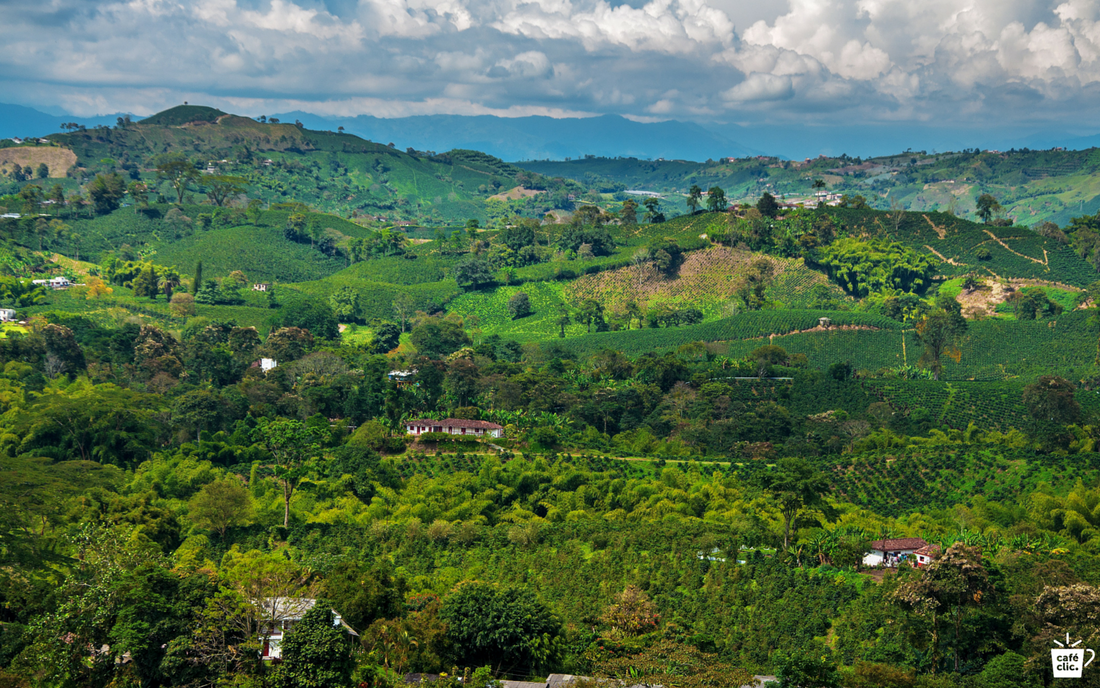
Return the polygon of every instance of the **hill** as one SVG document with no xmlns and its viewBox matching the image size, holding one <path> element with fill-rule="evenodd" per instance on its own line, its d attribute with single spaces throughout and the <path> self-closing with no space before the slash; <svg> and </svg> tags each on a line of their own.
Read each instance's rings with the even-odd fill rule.
<svg viewBox="0 0 1100 688">
<path fill-rule="evenodd" d="M 1071 217 L 1100 211 L 1100 186 L 1097 182 L 1100 159 L 1098 148 L 1082 150 L 1051 150 L 971 151 L 931 154 L 921 151 L 872 158 L 824 157 L 798 162 L 762 157 L 727 159 L 703 163 L 675 160 L 643 160 L 626 157 L 585 159 L 569 161 L 529 161 L 518 163 L 525 169 L 545 175 L 562 176 L 591 183 L 618 184 L 628 188 L 683 196 L 694 183 L 705 190 L 716 185 L 722 187 L 731 200 L 755 202 L 763 193 L 815 202 L 813 182 L 821 179 L 828 193 L 864 196 L 872 207 L 888 209 L 892 203 L 914 212 L 943 211 L 966 216 L 975 211 L 976 198 L 986 192 L 998 199 L 1007 218 L 1029 226 L 1047 221 L 1065 226 Z"/>
<path fill-rule="evenodd" d="M 724 134 L 707 129 L 695 123 L 678 121 L 638 122 L 615 115 L 581 118 L 468 116 L 456 115 L 430 115 L 399 118 L 379 118 L 368 115 L 340 118 L 319 116 L 297 111 L 276 116 L 287 121 L 300 120 L 311 128 L 335 130 L 339 127 L 364 138 L 427 150 L 474 149 L 508 160 L 568 159 L 572 157 L 620 155 L 656 158 L 661 157 L 705 160 L 717 156 L 745 156 L 759 153 Z"/>
<path fill-rule="evenodd" d="M 216 122 L 218 118 L 227 114 L 214 108 L 203 106 L 180 105 L 150 116 L 140 121 L 144 125 L 178 126 L 192 123 L 205 122 L 209 123 Z"/>
<path fill-rule="evenodd" d="M 70 165 L 51 166 L 51 176 L 63 175 L 71 169 L 71 179 L 59 182 L 69 193 L 99 173 L 119 172 L 133 180 L 143 180 L 155 195 L 171 198 L 171 189 L 154 175 L 158 156 L 175 153 L 183 154 L 208 173 L 243 177 L 250 197 L 269 203 L 297 200 L 324 211 L 367 216 L 384 223 L 397 221 L 436 224 L 463 223 L 470 218 L 488 221 L 485 198 L 522 186 L 541 192 L 499 205 L 535 215 L 572 206 L 567 197 L 584 191 L 578 184 L 542 178 L 507 164 L 492 156 L 466 149 L 431 155 L 411 148 L 402 151 L 349 134 L 309 130 L 303 126 L 271 120 L 257 121 L 204 106 L 179 106 L 137 122 L 122 121 L 115 128 L 101 127 L 50 135 L 51 148 L 70 157 Z M 14 192 L 23 186 L 11 177 L 0 177 L 0 193 Z M 40 147 L 22 146 L 4 149 L 9 157 Z"/>
</svg>

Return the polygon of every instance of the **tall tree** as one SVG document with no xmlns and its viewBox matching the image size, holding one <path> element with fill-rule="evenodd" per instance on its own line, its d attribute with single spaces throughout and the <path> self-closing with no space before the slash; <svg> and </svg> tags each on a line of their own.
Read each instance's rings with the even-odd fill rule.
<svg viewBox="0 0 1100 688">
<path fill-rule="evenodd" d="M 992 219 L 994 214 L 1000 211 L 1002 207 L 993 195 L 986 193 L 982 193 L 978 198 L 976 202 L 976 212 L 979 217 L 984 223 L 989 224 Z"/>
<path fill-rule="evenodd" d="M 765 191 L 756 204 L 756 208 L 764 217 L 773 218 L 778 214 L 779 206 L 774 196 L 770 193 Z"/>
<path fill-rule="evenodd" d="M 724 190 L 717 186 L 713 186 L 708 190 L 707 207 L 710 212 L 719 212 L 725 210 L 728 204 Z"/>
<path fill-rule="evenodd" d="M 125 186 L 122 177 L 116 173 L 98 174 L 88 186 L 87 192 L 92 201 L 96 214 L 106 214 L 118 209 L 120 201 L 125 193 Z"/>
<path fill-rule="evenodd" d="M 408 319 L 415 313 L 415 301 L 411 295 L 404 291 L 400 291 L 394 299 L 393 304 L 394 315 L 400 320 L 401 326 L 401 332 L 405 332 Z"/>
<path fill-rule="evenodd" d="M 559 306 L 559 315 L 557 322 L 560 328 L 559 338 L 566 338 L 565 329 L 572 321 L 570 310 L 565 304 Z"/>
<path fill-rule="evenodd" d="M 829 479 L 803 458 L 786 458 L 780 460 L 775 469 L 764 476 L 764 486 L 769 495 L 776 501 L 783 519 L 784 527 L 783 545 L 785 550 L 789 547 L 792 527 L 797 517 L 805 510 L 817 509 L 823 512 L 828 519 L 832 516 L 832 510 L 825 498 L 830 490 Z"/>
<path fill-rule="evenodd" d="M 173 153 L 162 156 L 156 160 L 155 166 L 158 179 L 167 180 L 177 194 L 177 204 L 182 205 L 184 196 L 192 184 L 198 180 L 201 175 L 192 162 L 180 153 Z"/>
<path fill-rule="evenodd" d="M 226 531 L 230 528 L 246 524 L 252 516 L 252 503 L 247 490 L 236 477 L 227 477 L 204 486 L 190 501 L 188 515 L 199 526 L 218 533 L 219 538 L 224 539 Z"/>
<path fill-rule="evenodd" d="M 916 575 L 901 583 L 894 593 L 895 599 L 930 622 L 931 650 L 933 661 L 933 671 L 939 668 L 940 648 L 940 625 L 945 614 L 953 621 L 954 631 L 953 651 L 955 672 L 959 671 L 959 651 L 962 623 L 966 610 L 980 605 L 984 596 L 990 586 L 988 573 L 983 564 L 981 550 L 958 541 Z"/>
<path fill-rule="evenodd" d="M 701 202 L 702 190 L 698 185 L 694 184 L 690 187 L 686 202 L 691 214 L 695 213 Z"/>
<path fill-rule="evenodd" d="M 645 221 L 656 224 L 665 222 L 665 217 L 664 213 L 660 211 L 660 201 L 658 197 L 650 196 L 643 199 L 643 204 L 646 209 L 644 216 Z"/>
<path fill-rule="evenodd" d="M 961 359 L 961 352 L 957 344 L 958 340 L 967 330 L 967 323 L 961 314 L 961 305 L 954 299 L 948 296 L 940 296 L 935 302 L 936 307 L 915 325 L 914 335 L 924 348 L 918 364 L 932 371 L 934 380 L 938 380 L 942 372 L 944 356 L 948 357 L 957 362 Z"/>
<path fill-rule="evenodd" d="M 638 203 L 632 199 L 629 198 L 624 200 L 619 214 L 622 224 L 629 225 L 637 224 L 637 215 Z"/>
<path fill-rule="evenodd" d="M 330 297 L 329 302 L 334 315 L 338 319 L 344 321 L 355 320 L 358 316 L 360 305 L 359 293 L 351 286 L 345 285 L 336 290 Z"/>
<path fill-rule="evenodd" d="M 128 192 L 135 205 L 133 206 L 136 214 L 139 209 L 148 207 L 148 189 L 145 183 L 141 181 L 132 181 L 128 187 Z"/>
<path fill-rule="evenodd" d="M 159 283 L 155 266 L 149 262 L 132 282 L 132 288 L 135 296 L 147 296 L 154 301 L 159 291 Z"/>
<path fill-rule="evenodd" d="M 269 452 L 272 458 L 272 474 L 282 489 L 284 501 L 284 528 L 289 526 L 290 503 L 294 492 L 310 470 L 310 464 L 321 453 L 320 440 L 323 433 L 320 428 L 306 426 L 299 421 L 281 418 L 273 420 L 264 418 L 259 421 L 254 433 L 254 439 Z"/>
<path fill-rule="evenodd" d="M 206 177 L 202 181 L 207 197 L 219 207 L 224 206 L 226 202 L 244 193 L 248 185 L 247 180 L 239 176 L 219 175 L 211 175 Z"/>
</svg>

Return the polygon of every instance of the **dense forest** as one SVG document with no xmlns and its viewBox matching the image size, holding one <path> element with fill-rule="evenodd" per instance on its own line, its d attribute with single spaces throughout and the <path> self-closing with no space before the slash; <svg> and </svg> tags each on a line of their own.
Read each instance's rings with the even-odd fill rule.
<svg viewBox="0 0 1100 688">
<path fill-rule="evenodd" d="M 71 177 L 7 176 L 0 202 L 0 602 L 0 686 L 373 686 L 431 681 L 442 687 L 577 675 L 577 685 L 742 686 L 766 675 L 785 688 L 1055 686 L 1050 650 L 1100 642 L 1100 346 L 1099 215 L 1026 228 L 998 215 L 997 199 L 973 199 L 989 212 L 977 223 L 946 212 L 879 211 L 850 196 L 839 207 L 790 208 L 768 193 L 753 203 L 730 204 L 719 185 L 691 188 L 683 215 L 658 198 L 614 200 L 615 190 L 529 175 L 480 154 L 370 151 L 406 165 L 468 165 L 521 191 L 493 199 L 488 188 L 453 199 L 452 214 L 477 205 L 465 220 L 399 224 L 317 195 L 277 197 L 256 177 L 203 167 L 217 154 L 236 155 L 219 123 L 278 135 L 255 168 L 310 158 L 328 139 L 296 125 L 246 121 L 200 107 L 117 128 L 63 135 L 78 155 Z M 892 541 L 919 542 L 928 561 L 881 567 L 866 556 Z M 358 171 L 311 166 L 325 184 L 351 184 Z M 447 425 L 502 435 L 408 431 Z M 189 141 L 212 155 L 185 156 Z M 1100 685 L 1091 667 L 1079 684 Z"/>
</svg>

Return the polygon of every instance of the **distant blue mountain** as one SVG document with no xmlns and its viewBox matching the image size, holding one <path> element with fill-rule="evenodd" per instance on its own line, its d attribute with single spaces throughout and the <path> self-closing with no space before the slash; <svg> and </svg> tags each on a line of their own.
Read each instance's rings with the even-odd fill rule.
<svg viewBox="0 0 1100 688">
<path fill-rule="evenodd" d="M 311 129 L 335 130 L 342 125 L 347 132 L 376 142 L 395 143 L 398 147 L 441 152 L 456 148 L 479 150 L 509 161 L 576 158 L 585 156 L 685 159 L 698 161 L 733 156 L 741 157 L 760 153 L 716 132 L 693 123 L 674 121 L 640 123 L 615 115 L 586 118 L 519 117 L 436 115 L 386 119 L 365 115 L 344 118 L 319 116 L 303 112 L 292 112 L 273 115 L 286 123 L 298 120 Z"/>
<path fill-rule="evenodd" d="M 590 118 L 574 118 L 431 115 L 400 118 L 356 117 L 329 117 L 298 111 L 271 115 L 289 123 L 298 120 L 311 129 L 334 130 L 342 126 L 348 132 L 380 143 L 395 143 L 398 147 L 441 152 L 456 148 L 479 150 L 509 161 L 579 158 L 585 156 L 681 159 L 693 161 L 764 154 L 791 159 L 842 154 L 865 157 L 898 153 L 906 149 L 947 151 L 973 147 L 998 149 L 1023 148 L 1042 149 L 1059 146 L 1078 150 L 1100 145 L 1100 134 L 1088 136 L 1056 130 L 1018 127 L 1012 129 L 903 123 L 833 125 L 756 123 L 745 125 L 672 121 L 640 123 L 613 114 Z M 0 138 L 39 136 L 59 132 L 61 123 L 74 122 L 90 127 L 102 124 L 114 126 L 119 113 L 85 118 L 65 114 L 55 115 L 24 106 L 0 103 Z"/>
<path fill-rule="evenodd" d="M 69 115 L 53 115 L 28 107 L 17 105 L 0 103 L 0 139 L 16 137 L 38 137 L 60 132 L 60 124 L 74 122 L 90 128 L 101 124 L 114 125 L 121 113 L 86 118 Z"/>
</svg>

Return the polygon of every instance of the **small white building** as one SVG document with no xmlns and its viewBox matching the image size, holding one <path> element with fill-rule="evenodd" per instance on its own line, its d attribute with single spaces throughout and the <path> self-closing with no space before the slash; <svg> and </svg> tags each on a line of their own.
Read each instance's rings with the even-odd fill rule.
<svg viewBox="0 0 1100 688">
<path fill-rule="evenodd" d="M 43 285 L 55 290 L 66 289 L 74 284 L 66 277 L 63 276 L 53 277 L 54 278 L 32 280 L 33 285 Z"/>
<path fill-rule="evenodd" d="M 0 322 L 12 322 L 16 320 L 16 311 L 13 309 L 4 308 L 0 308 Z"/>
<path fill-rule="evenodd" d="M 387 376 L 389 380 L 394 382 L 398 388 L 403 388 L 414 384 L 415 378 L 417 373 L 417 369 L 409 369 L 407 370 L 391 370 Z"/>
<path fill-rule="evenodd" d="M 262 623 L 260 631 L 262 642 L 261 658 L 265 661 L 281 661 L 281 643 L 286 634 L 316 605 L 316 600 L 311 598 L 297 598 L 280 597 L 264 599 L 260 605 L 263 617 L 267 620 Z M 359 634 L 346 623 L 338 612 L 332 610 L 334 627 L 342 626 L 349 635 L 357 637 Z"/>
<path fill-rule="evenodd" d="M 257 283 L 252 285 L 252 291 L 264 292 L 268 291 L 270 285 L 266 283 Z"/>
<path fill-rule="evenodd" d="M 928 545 L 917 550 L 912 554 L 915 561 L 915 565 L 919 568 L 926 566 L 932 562 L 935 558 L 939 556 L 940 548 L 938 545 Z"/>
<path fill-rule="evenodd" d="M 916 561 L 914 556 L 917 551 L 928 547 L 928 543 L 921 538 L 902 538 L 894 539 L 877 540 L 870 543 L 870 551 L 863 556 L 863 564 L 870 567 L 881 566 L 895 568 L 902 563 Z"/>
<path fill-rule="evenodd" d="M 455 419 L 434 420 L 428 419 L 418 419 L 405 422 L 408 435 L 418 436 L 429 432 L 468 436 L 502 438 L 504 434 L 503 427 L 495 423 L 477 420 Z"/>
<path fill-rule="evenodd" d="M 260 358 L 260 367 L 263 372 L 267 372 L 277 367 L 277 362 L 275 359 L 267 358 Z"/>
</svg>

